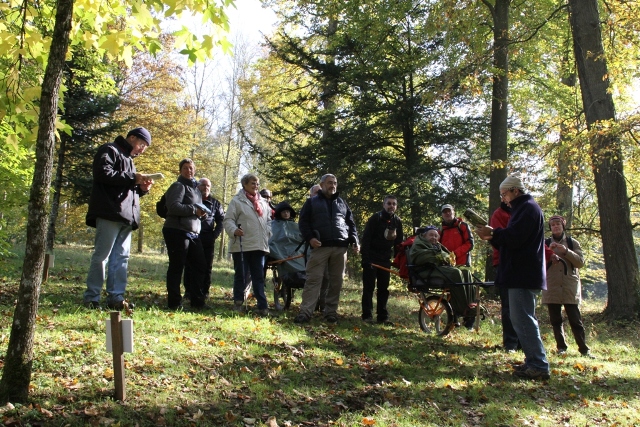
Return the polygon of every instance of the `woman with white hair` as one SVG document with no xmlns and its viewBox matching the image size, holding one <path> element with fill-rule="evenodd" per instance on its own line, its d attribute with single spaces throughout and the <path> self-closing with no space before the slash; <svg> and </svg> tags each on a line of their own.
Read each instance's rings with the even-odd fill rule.
<svg viewBox="0 0 640 427">
<path fill-rule="evenodd" d="M 269 315 L 267 300 L 264 287 L 264 269 L 265 257 L 269 252 L 268 242 L 271 235 L 271 209 L 267 201 L 258 193 L 259 185 L 259 180 L 256 175 L 249 173 L 240 178 L 242 187 L 230 202 L 222 225 L 230 238 L 230 250 L 234 264 L 234 281 L 233 294 L 235 311 L 242 312 L 245 299 L 245 289 L 249 276 L 252 282 L 254 295 L 257 300 L 257 314 L 263 316 Z"/>
</svg>

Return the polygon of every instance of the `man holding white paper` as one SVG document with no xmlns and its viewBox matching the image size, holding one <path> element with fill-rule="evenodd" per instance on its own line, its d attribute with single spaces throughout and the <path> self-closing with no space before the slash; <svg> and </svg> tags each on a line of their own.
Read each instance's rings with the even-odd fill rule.
<svg viewBox="0 0 640 427">
<path fill-rule="evenodd" d="M 126 138 L 119 136 L 111 143 L 104 144 L 98 149 L 93 162 L 93 185 L 86 220 L 87 225 L 96 228 L 95 247 L 91 260 L 86 283 L 87 287 L 83 297 L 85 308 L 100 309 L 100 298 L 106 273 L 107 307 L 111 309 L 120 310 L 124 309 L 124 294 L 126 289 L 131 240 L 131 232 L 140 226 L 140 204 L 139 197 L 147 195 L 154 181 L 143 174 L 137 173 L 133 159 L 142 154 L 151 143 L 151 134 L 142 126 L 129 131 Z"/>
</svg>

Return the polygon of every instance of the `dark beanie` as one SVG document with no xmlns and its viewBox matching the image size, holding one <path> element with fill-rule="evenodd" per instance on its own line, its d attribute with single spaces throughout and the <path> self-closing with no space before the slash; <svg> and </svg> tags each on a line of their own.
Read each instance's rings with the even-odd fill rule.
<svg viewBox="0 0 640 427">
<path fill-rule="evenodd" d="M 149 131 L 143 127 L 137 127 L 137 128 L 130 130 L 127 135 L 127 138 L 132 135 L 143 140 L 147 143 L 147 146 L 150 146 L 151 142 L 151 136 Z"/>
</svg>

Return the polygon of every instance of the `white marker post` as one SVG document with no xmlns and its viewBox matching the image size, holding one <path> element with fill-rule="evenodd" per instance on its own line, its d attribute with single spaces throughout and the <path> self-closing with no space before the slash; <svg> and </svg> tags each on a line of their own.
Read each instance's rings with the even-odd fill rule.
<svg viewBox="0 0 640 427">
<path fill-rule="evenodd" d="M 106 321 L 107 337 L 106 347 L 108 352 L 113 352 L 115 396 L 116 400 L 125 401 L 126 397 L 124 370 L 124 359 L 123 352 L 133 353 L 133 321 L 130 319 L 121 320 L 119 311 L 110 312 L 110 320 Z"/>
</svg>

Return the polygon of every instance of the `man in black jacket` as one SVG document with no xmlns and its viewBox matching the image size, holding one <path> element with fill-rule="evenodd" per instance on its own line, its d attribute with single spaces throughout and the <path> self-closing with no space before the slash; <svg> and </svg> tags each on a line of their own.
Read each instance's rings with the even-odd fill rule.
<svg viewBox="0 0 640 427">
<path fill-rule="evenodd" d="M 203 204 L 209 208 L 212 213 L 201 217 L 201 229 L 199 237 L 203 247 L 206 262 L 205 269 L 205 281 L 203 291 L 205 297 L 208 296 L 211 283 L 211 272 L 213 264 L 215 242 L 223 230 L 223 222 L 225 213 L 220 202 L 211 195 L 211 181 L 207 178 L 201 178 L 198 182 L 198 188 L 202 195 Z M 184 272 L 185 298 L 190 298 L 190 269 L 186 268 Z"/>
<path fill-rule="evenodd" d="M 305 323 L 309 321 L 316 306 L 319 296 L 325 268 L 329 269 L 329 287 L 327 291 L 323 315 L 326 322 L 334 325 L 337 321 L 337 311 L 343 280 L 347 249 L 350 244 L 354 245 L 355 252 L 359 252 L 359 245 L 356 227 L 352 212 L 344 200 L 340 198 L 337 192 L 337 180 L 334 175 L 326 174 L 321 178 L 320 185 L 322 190 L 317 196 L 307 199 L 300 213 L 299 227 L 302 236 L 313 249 L 307 262 L 306 269 L 307 278 L 303 291 L 300 312 L 294 320 L 295 323 Z"/>
<path fill-rule="evenodd" d="M 383 210 L 375 213 L 368 220 L 363 233 L 361 249 L 363 274 L 362 315 L 362 320 L 367 323 L 373 323 L 373 294 L 376 287 L 376 279 L 378 284 L 377 295 L 377 322 L 383 324 L 388 323 L 388 312 L 386 307 L 389 295 L 388 287 L 390 280 L 390 271 L 372 267 L 372 263 L 388 269 L 392 266 L 390 260 L 395 254 L 395 247 L 403 241 L 402 221 L 395 213 L 397 209 L 397 198 L 392 195 L 385 195 L 383 203 Z"/>
<path fill-rule="evenodd" d="M 148 193 L 154 182 L 136 171 L 133 159 L 144 152 L 151 142 L 151 134 L 142 126 L 129 131 L 126 138 L 118 136 L 113 143 L 104 144 L 98 149 L 93 162 L 93 182 L 88 211 L 86 217 L 86 225 L 96 228 L 95 247 L 90 264 L 87 279 L 87 288 L 84 294 L 84 305 L 88 308 L 100 308 L 100 296 L 106 273 L 107 307 L 111 309 L 123 310 L 124 294 L 127 284 L 127 273 L 132 231 L 140 227 L 140 206 L 139 197 Z"/>
</svg>

